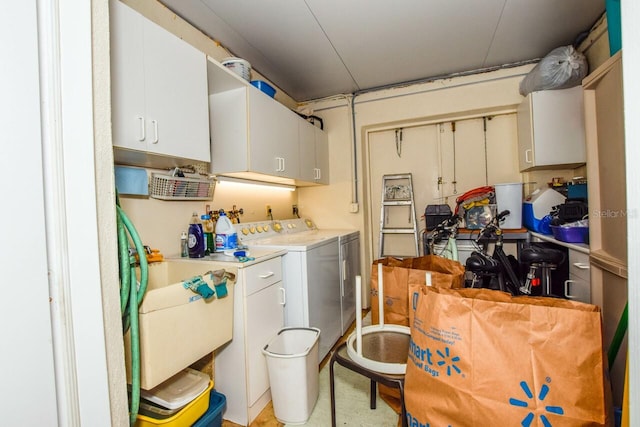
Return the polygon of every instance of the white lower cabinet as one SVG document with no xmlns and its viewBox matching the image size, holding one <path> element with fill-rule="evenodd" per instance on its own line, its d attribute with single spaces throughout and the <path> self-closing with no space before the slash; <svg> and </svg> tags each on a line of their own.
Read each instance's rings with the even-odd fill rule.
<svg viewBox="0 0 640 427">
<path fill-rule="evenodd" d="M 282 280 L 282 256 L 274 258 L 240 269 L 236 287 L 236 297 L 234 301 L 233 340 L 215 353 L 215 389 L 226 396 L 226 410 L 223 418 L 243 426 L 248 426 L 259 414 L 271 399 L 270 388 L 266 360 L 261 351 L 284 325 L 284 290 Z M 215 324 L 207 327 L 215 328 Z"/>
<path fill-rule="evenodd" d="M 589 256 L 588 254 L 580 252 L 574 249 L 569 249 L 569 279 L 565 281 L 564 288 L 564 295 L 566 298 L 587 303 L 591 303 L 590 270 Z"/>
</svg>

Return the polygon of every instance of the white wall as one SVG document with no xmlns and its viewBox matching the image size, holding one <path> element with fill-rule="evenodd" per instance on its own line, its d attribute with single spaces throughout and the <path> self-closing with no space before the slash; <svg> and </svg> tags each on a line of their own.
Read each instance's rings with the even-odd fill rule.
<svg viewBox="0 0 640 427">
<path fill-rule="evenodd" d="M 379 212 L 370 212 L 371 199 L 380 198 L 378 193 L 371 193 L 367 183 L 369 170 L 367 144 L 371 133 L 398 127 L 413 126 L 499 114 L 514 113 L 517 106 L 523 99 L 518 90 L 519 82 L 533 66 L 529 65 L 485 73 L 440 80 L 427 83 L 363 94 L 355 97 L 356 142 L 355 147 L 356 157 L 354 162 L 353 132 L 351 119 L 350 98 L 346 96 L 332 98 L 305 104 L 301 108 L 322 118 L 329 136 L 330 164 L 330 187 L 299 189 L 299 204 L 302 209 L 313 213 L 313 217 L 320 227 L 336 228 L 348 226 L 357 227 L 361 231 L 363 270 L 363 283 L 369 284 L 369 267 L 376 256 L 374 243 L 372 238 L 373 222 L 379 221 Z M 350 213 L 350 206 L 357 201 L 359 205 L 358 213 Z M 368 304 L 368 288 L 363 292 Z M 353 186 L 355 181 L 357 190 L 356 201 Z M 357 162 L 357 172 L 353 172 Z"/>
<path fill-rule="evenodd" d="M 223 209 L 228 212 L 235 205 L 237 209 L 243 209 L 244 214 L 239 217 L 241 222 L 263 221 L 269 219 L 266 215 L 266 205 L 270 205 L 274 219 L 282 219 L 293 218 L 292 205 L 297 203 L 297 192 L 261 187 L 254 187 L 223 182 L 216 185 L 214 196 L 212 201 L 166 201 L 149 197 L 131 196 L 120 196 L 121 206 L 134 224 L 144 244 L 159 250 L 164 256 L 169 257 L 179 255 L 181 231 L 187 231 L 193 211 L 203 215 L 208 205 L 211 210 Z M 165 171 L 149 170 L 150 173 L 157 172 L 167 173 Z"/>
</svg>

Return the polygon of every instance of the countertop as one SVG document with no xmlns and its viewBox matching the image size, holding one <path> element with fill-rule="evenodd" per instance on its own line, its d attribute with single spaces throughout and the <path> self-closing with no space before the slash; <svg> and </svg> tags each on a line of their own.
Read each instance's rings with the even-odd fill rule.
<svg viewBox="0 0 640 427">
<path fill-rule="evenodd" d="M 531 241 L 544 241 L 549 242 L 565 247 L 569 248 L 588 255 L 590 252 L 589 245 L 582 243 L 570 243 L 561 241 L 556 239 L 551 235 L 547 235 L 535 232 L 529 231 L 532 238 Z"/>
<path fill-rule="evenodd" d="M 256 259 L 244 262 L 241 262 L 234 257 L 224 255 L 224 253 L 217 253 L 201 258 L 196 258 L 168 257 L 165 259 L 172 261 L 189 261 L 208 262 L 223 263 L 231 265 L 238 268 L 244 268 L 285 254 L 288 252 L 283 249 L 275 249 L 254 247 L 247 250 L 249 251 L 248 256 Z"/>
</svg>

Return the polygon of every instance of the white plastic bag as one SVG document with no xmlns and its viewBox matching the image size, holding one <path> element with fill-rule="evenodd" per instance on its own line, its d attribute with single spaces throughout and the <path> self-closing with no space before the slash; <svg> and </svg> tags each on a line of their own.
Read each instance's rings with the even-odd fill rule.
<svg viewBox="0 0 640 427">
<path fill-rule="evenodd" d="M 534 91 L 569 88 L 579 85 L 588 72 L 588 64 L 585 56 L 581 53 L 575 50 L 572 45 L 559 47 L 553 50 L 542 59 L 525 77 L 521 82 L 519 87 L 519 91 L 521 95 L 525 96 Z"/>
</svg>

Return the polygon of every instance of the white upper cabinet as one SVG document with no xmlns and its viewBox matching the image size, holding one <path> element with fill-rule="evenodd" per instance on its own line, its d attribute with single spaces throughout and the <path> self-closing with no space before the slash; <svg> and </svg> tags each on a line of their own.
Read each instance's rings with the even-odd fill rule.
<svg viewBox="0 0 640 427">
<path fill-rule="evenodd" d="M 248 117 L 249 131 L 250 157 L 250 169 L 255 172 L 295 179 L 299 173 L 298 128 L 299 117 L 283 105 L 277 102 L 253 86 L 248 86 L 249 102 Z"/>
<path fill-rule="evenodd" d="M 585 164 L 586 158 L 583 95 L 583 91 L 581 85 L 570 89 L 540 91 L 530 93 L 517 109 L 518 123 L 518 146 L 520 171 L 566 167 L 571 168 Z"/>
<path fill-rule="evenodd" d="M 113 123 L 113 142 L 116 162 L 153 167 L 165 167 L 210 161 L 206 55 L 151 21 L 118 0 L 110 0 L 111 24 L 112 119 Z"/>
<path fill-rule="evenodd" d="M 325 132 L 312 125 L 281 104 L 235 75 L 213 60 L 208 62 L 210 127 L 211 137 L 211 172 L 215 174 L 268 182 L 303 185 L 328 183 L 328 140 Z"/>
<path fill-rule="evenodd" d="M 300 167 L 299 185 L 304 186 L 310 183 L 329 184 L 328 136 L 323 130 L 304 120 L 299 120 Z"/>
</svg>

